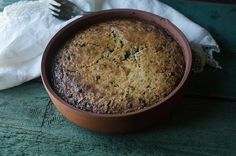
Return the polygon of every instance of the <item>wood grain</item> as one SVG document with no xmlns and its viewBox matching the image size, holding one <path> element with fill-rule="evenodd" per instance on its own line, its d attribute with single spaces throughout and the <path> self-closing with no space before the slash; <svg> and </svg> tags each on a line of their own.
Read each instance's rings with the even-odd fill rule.
<svg viewBox="0 0 236 156">
<path fill-rule="evenodd" d="M 29 154 L 34 155 L 74 155 L 78 154 L 85 155 L 110 155 L 114 154 L 119 155 L 125 155 L 129 154 L 136 155 L 168 154 L 173 155 L 177 154 L 182 155 L 229 155 L 236 152 L 235 146 L 236 144 L 236 125 L 235 121 L 236 115 L 236 103 L 202 99 L 194 99 L 188 98 L 184 99 L 171 116 L 164 121 L 145 131 L 130 134 L 108 135 L 93 133 L 76 126 L 63 118 L 55 109 L 51 103 L 48 104 L 48 97 L 41 84 L 35 83 L 27 83 L 27 84 L 11 89 L 0 92 L 0 154 L 9 155 L 25 155 Z M 15 97 L 11 98 L 13 94 Z"/>
<path fill-rule="evenodd" d="M 207 2 L 221 3 L 229 4 L 233 4 L 236 3 L 236 1 L 234 0 L 191 0 L 194 1 Z"/>
<path fill-rule="evenodd" d="M 236 31 L 235 27 L 236 5 L 223 5 L 219 4 L 195 2 L 183 0 L 165 0 L 165 2 L 181 12 L 192 20 L 198 23 L 208 29 L 216 39 L 222 49 L 222 53 L 216 56 L 224 68 L 223 70 L 216 70 L 209 67 L 202 73 L 192 75 L 187 91 L 188 95 L 203 95 L 199 97 L 188 96 L 184 99 L 173 113 L 164 121 L 145 131 L 130 134 L 108 135 L 94 133 L 80 128 L 63 118 L 60 114 L 49 101 L 49 98 L 40 82 L 30 82 L 8 90 L 0 91 L 0 155 L 74 155 L 191 155 L 234 156 L 236 153 L 236 102 L 232 100 L 222 100 L 206 97 L 204 96 L 217 95 L 221 97 L 236 97 Z"/>
</svg>

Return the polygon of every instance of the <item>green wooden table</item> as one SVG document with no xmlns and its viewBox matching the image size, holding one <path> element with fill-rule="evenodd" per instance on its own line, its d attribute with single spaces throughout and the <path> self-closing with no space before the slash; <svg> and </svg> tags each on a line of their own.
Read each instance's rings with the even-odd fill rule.
<svg viewBox="0 0 236 156">
<path fill-rule="evenodd" d="M 0 91 L 0 155 L 192 155 L 232 156 L 236 155 L 236 104 L 235 100 L 236 94 L 236 5 L 229 5 L 184 1 L 166 0 L 165 2 L 178 10 L 194 21 L 208 29 L 213 35 L 219 43 L 223 53 L 216 56 L 225 69 L 221 70 L 216 70 L 209 67 L 202 73 L 198 74 L 193 74 L 188 87 L 187 94 L 179 106 L 167 119 L 151 128 L 144 131 L 130 134 L 107 135 L 91 132 L 76 126 L 65 119 L 54 107 L 49 101 L 49 97 L 45 91 L 41 82 L 31 81 L 20 86 L 2 91 Z M 8 3 L 11 3 L 16 0 L 12 0 Z M 4 7 L 0 5 L 0 10 Z"/>
</svg>

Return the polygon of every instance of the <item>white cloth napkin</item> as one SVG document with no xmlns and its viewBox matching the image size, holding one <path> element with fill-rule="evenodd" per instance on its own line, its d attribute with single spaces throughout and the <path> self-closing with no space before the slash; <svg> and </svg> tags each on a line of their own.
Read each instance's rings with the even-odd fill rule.
<svg viewBox="0 0 236 156">
<path fill-rule="evenodd" d="M 70 22 L 75 19 L 75 18 L 65 22 L 57 19 L 52 16 L 48 8 L 49 0 L 41 0 L 37 1 L 24 1 L 18 2 L 6 7 L 3 12 L 0 12 L 0 90 L 15 86 L 40 76 L 40 66 L 42 54 L 47 44 L 54 34 L 61 28 Z M 206 64 L 217 68 L 221 68 L 214 59 L 212 53 L 215 52 L 220 52 L 217 44 L 210 34 L 205 29 L 194 23 L 177 11 L 157 0 L 79 0 L 73 0 L 76 4 L 85 10 L 90 11 L 94 11 L 115 8 L 131 8 L 143 10 L 154 13 L 168 19 L 178 27 L 186 36 L 193 50 L 194 61 L 193 71 L 201 72 Z"/>
</svg>

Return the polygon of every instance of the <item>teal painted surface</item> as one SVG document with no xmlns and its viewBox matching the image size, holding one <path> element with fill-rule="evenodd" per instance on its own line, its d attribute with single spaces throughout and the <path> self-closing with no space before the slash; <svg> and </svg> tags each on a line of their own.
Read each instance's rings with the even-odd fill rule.
<svg viewBox="0 0 236 156">
<path fill-rule="evenodd" d="M 108 135 L 94 133 L 80 128 L 74 125 L 62 117 L 52 104 L 47 102 L 49 99 L 41 83 L 35 82 L 30 82 L 11 89 L 0 91 L 0 155 L 192 155 L 212 155 L 221 156 L 223 155 L 232 156 L 236 155 L 236 102 L 220 100 L 185 97 L 182 101 L 180 106 L 164 121 L 145 131 L 130 134 Z M 166 0 L 165 2 L 177 9 L 194 21 L 205 27 L 210 31 L 220 44 L 222 51 L 217 57 L 225 68 L 222 70 L 215 70 L 209 67 L 202 73 L 192 75 L 188 88 L 188 94 L 195 93 L 207 95 L 236 96 L 236 85 L 235 81 L 236 75 L 236 37 L 235 28 L 236 22 L 234 19 L 236 16 L 235 6 L 203 3 L 171 0 Z"/>
<path fill-rule="evenodd" d="M 236 103 L 211 100 L 185 98 L 177 109 L 173 112 L 169 118 L 151 128 L 144 131 L 130 134 L 108 135 L 94 133 L 80 128 L 66 120 L 57 112 L 52 104 L 47 105 L 48 101 L 48 97 L 41 83 L 34 83 L 30 82 L 15 88 L 10 89 L 0 92 L 0 155 L 19 155 L 23 154 L 54 155 L 74 155 L 78 154 L 83 155 L 155 155 L 207 155 L 221 155 L 233 156 L 236 152 L 236 125 L 235 121 L 236 117 Z"/>
<path fill-rule="evenodd" d="M 4 8 L 5 7 L 15 2 L 20 1 L 18 0 L 0 0 L 0 10 L 1 12 Z"/>
<path fill-rule="evenodd" d="M 236 5 L 229 5 L 212 3 L 208 3 L 196 2 L 184 0 L 161 0 L 182 13 L 189 18 L 200 25 L 204 27 L 209 31 L 219 44 L 221 50 L 221 54 L 215 54 L 215 56 L 220 63 L 223 67 L 223 70 L 216 70 L 211 68 L 207 68 L 203 73 L 199 74 L 193 74 L 190 82 L 188 92 L 193 93 L 208 94 L 216 96 L 220 95 L 223 96 L 236 96 L 236 85 L 235 81 L 236 77 L 236 65 L 233 63 L 236 62 L 236 15 Z"/>
<path fill-rule="evenodd" d="M 236 5 L 229 5 L 223 4 L 209 3 L 195 2 L 188 0 L 161 0 L 164 2 L 168 4 L 185 15 L 186 16 L 200 25 L 206 28 L 216 39 L 219 43 L 221 48 L 224 53 L 232 53 L 236 54 L 236 26 Z"/>
</svg>

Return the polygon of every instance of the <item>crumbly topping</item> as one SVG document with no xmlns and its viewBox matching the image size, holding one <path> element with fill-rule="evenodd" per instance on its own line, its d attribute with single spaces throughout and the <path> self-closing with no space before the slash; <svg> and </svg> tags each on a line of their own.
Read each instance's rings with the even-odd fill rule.
<svg viewBox="0 0 236 156">
<path fill-rule="evenodd" d="M 51 80 L 55 91 L 66 101 L 70 104 L 82 110 L 98 113 L 109 114 L 125 113 L 135 111 L 152 105 L 166 97 L 179 83 L 184 73 L 184 60 L 181 48 L 177 42 L 169 35 L 167 31 L 162 28 L 158 27 L 136 20 L 116 19 L 118 20 L 109 21 L 97 24 L 79 32 L 64 44 L 57 54 L 52 62 Z"/>
</svg>

